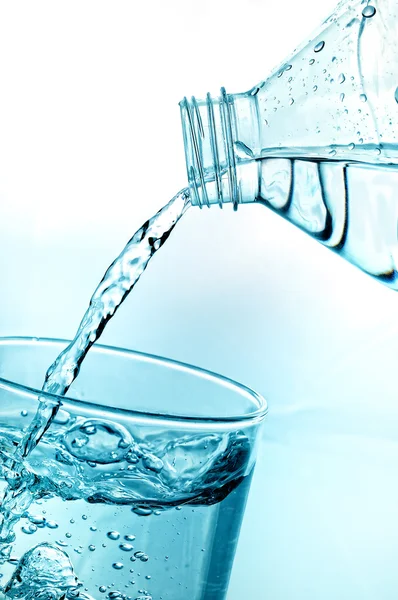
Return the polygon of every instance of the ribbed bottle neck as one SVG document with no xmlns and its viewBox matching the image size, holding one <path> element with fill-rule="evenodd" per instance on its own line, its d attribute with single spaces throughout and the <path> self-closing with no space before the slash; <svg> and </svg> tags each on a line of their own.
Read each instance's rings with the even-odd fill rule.
<svg viewBox="0 0 398 600">
<path fill-rule="evenodd" d="M 222 87 L 220 97 L 212 98 L 208 93 L 205 100 L 197 100 L 193 97 L 189 100 L 185 97 L 180 103 L 188 178 L 192 204 L 201 207 L 217 204 L 222 208 L 223 204 L 232 202 L 236 210 L 240 203 L 255 200 L 253 185 L 249 186 L 249 193 L 242 188 L 247 187 L 246 177 L 242 177 L 241 162 L 236 152 L 236 145 L 239 139 L 240 119 L 241 114 L 250 115 L 249 103 L 253 100 L 249 95 L 229 95 Z M 245 174 L 250 174 L 246 168 Z"/>
</svg>

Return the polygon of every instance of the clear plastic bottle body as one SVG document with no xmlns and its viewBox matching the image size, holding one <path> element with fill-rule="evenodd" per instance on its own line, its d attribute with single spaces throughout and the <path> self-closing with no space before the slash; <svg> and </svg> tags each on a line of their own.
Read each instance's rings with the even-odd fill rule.
<svg viewBox="0 0 398 600">
<path fill-rule="evenodd" d="M 313 236 L 365 271 L 398 290 L 398 88 L 398 3 L 394 0 L 375 0 L 370 3 L 352 0 L 341 3 L 309 43 L 305 44 L 267 78 L 243 94 L 227 94 L 223 89 L 219 98 L 183 100 L 181 106 L 189 183 L 193 203 L 200 206 L 233 202 L 235 209 L 240 203 L 261 202 Z"/>
</svg>

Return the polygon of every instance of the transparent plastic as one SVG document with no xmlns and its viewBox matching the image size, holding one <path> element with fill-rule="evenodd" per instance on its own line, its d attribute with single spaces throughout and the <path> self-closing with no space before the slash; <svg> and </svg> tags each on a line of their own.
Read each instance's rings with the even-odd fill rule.
<svg viewBox="0 0 398 600">
<path fill-rule="evenodd" d="M 260 202 L 319 240 L 357 266 L 398 290 L 398 51 L 396 42 L 398 35 L 398 3 L 394 0 L 350 0 L 339 4 L 333 15 L 324 22 L 316 34 L 268 77 L 246 93 L 230 94 L 222 88 L 220 97 L 212 98 L 208 93 L 205 100 L 185 99 L 180 103 L 189 183 L 192 203 L 199 206 L 232 203 L 236 209 L 240 203 Z"/>
</svg>

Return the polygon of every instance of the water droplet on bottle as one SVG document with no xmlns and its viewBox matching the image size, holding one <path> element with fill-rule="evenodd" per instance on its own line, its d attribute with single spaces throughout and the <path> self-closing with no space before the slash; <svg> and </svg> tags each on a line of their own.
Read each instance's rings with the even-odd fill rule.
<svg viewBox="0 0 398 600">
<path fill-rule="evenodd" d="M 149 579 L 150 581 L 151 577 L 150 575 L 146 575 L 145 577 L 148 581 Z"/>
<path fill-rule="evenodd" d="M 331 149 L 329 153 L 329 155 L 333 157 L 336 156 L 337 153 L 335 149 Z"/>
<path fill-rule="evenodd" d="M 123 551 L 127 552 L 131 552 L 133 549 L 133 545 L 126 543 L 121 543 L 119 546 L 119 548 Z"/>
<path fill-rule="evenodd" d="M 105 586 L 99 586 L 99 588 L 98 588 L 101 593 L 105 593 L 107 589 L 107 587 Z"/>
<path fill-rule="evenodd" d="M 72 536 L 73 535 L 69 532 L 68 531 L 65 535 L 66 538 L 70 539 Z"/>
<path fill-rule="evenodd" d="M 370 5 L 369 5 L 365 7 L 362 12 L 362 16 L 365 18 L 372 18 L 376 13 L 376 9 L 374 6 Z"/>
<path fill-rule="evenodd" d="M 57 529 L 58 527 L 58 523 L 50 520 L 51 521 L 46 521 L 46 526 L 51 529 Z"/>
<path fill-rule="evenodd" d="M 294 104 L 294 100 L 292 97 L 289 101 L 289 105 L 292 106 Z"/>
<path fill-rule="evenodd" d="M 88 549 L 93 552 L 93 550 L 94 552 L 96 548 L 94 544 L 93 546 L 92 544 L 88 546 Z"/>
<path fill-rule="evenodd" d="M 364 138 L 359 138 L 359 140 L 358 140 L 360 144 L 362 144 L 364 140 L 362 139 Z"/>
<path fill-rule="evenodd" d="M 360 94 L 360 98 L 361 102 L 365 102 L 367 101 L 367 97 L 366 94 Z"/>
<path fill-rule="evenodd" d="M 22 417 L 26 417 L 28 414 L 27 410 L 22 410 L 20 414 L 21 414 Z"/>
<path fill-rule="evenodd" d="M 314 48 L 314 52 L 318 53 L 318 52 L 322 51 L 325 46 L 325 42 L 323 41 L 319 41 Z"/>
<path fill-rule="evenodd" d="M 395 99 L 398 104 L 398 86 L 395 91 Z"/>
<path fill-rule="evenodd" d="M 344 74 L 342 73 L 341 73 L 338 78 L 338 83 L 340 84 L 344 83 L 346 79 Z"/>
<path fill-rule="evenodd" d="M 288 64 L 285 69 L 285 71 L 290 71 L 292 69 L 292 65 L 290 64 Z"/>
<path fill-rule="evenodd" d="M 350 143 L 348 146 L 349 150 L 353 150 L 355 149 L 355 145 L 354 143 Z"/>
<path fill-rule="evenodd" d="M 91 527 L 90 525 L 90 530 L 93 532 L 97 531 L 97 527 L 93 525 Z"/>
<path fill-rule="evenodd" d="M 313 59 L 310 59 L 309 64 L 312 65 L 315 63 L 315 59 L 311 58 Z"/>
<path fill-rule="evenodd" d="M 234 146 L 235 152 L 237 157 L 244 159 L 253 159 L 254 157 L 253 151 L 244 143 L 240 141 L 235 141 Z M 146 465 L 151 463 L 152 458 L 155 465 L 158 460 L 163 466 L 162 461 L 156 457 L 152 455 L 146 455 L 143 461 L 144 465 L 148 468 L 152 468 Z"/>
<path fill-rule="evenodd" d="M 116 531 L 110 531 L 106 534 L 109 539 L 114 540 L 118 540 L 120 537 L 120 533 Z"/>
<path fill-rule="evenodd" d="M 135 535 L 128 534 L 124 536 L 124 539 L 128 541 L 133 541 L 137 538 L 136 537 Z"/>
<path fill-rule="evenodd" d="M 340 95 L 340 101 L 344 101 L 345 97 L 345 95 L 346 94 L 342 93 Z"/>
<path fill-rule="evenodd" d="M 313 90 L 315 93 L 318 89 L 318 86 L 315 85 L 313 88 Z"/>
<path fill-rule="evenodd" d="M 117 570 L 120 570 L 124 567 L 123 563 L 119 562 L 116 562 L 112 564 L 112 567 Z"/>
<path fill-rule="evenodd" d="M 381 149 L 379 148 L 375 148 L 375 154 L 378 156 L 382 155 L 381 154 Z"/>
</svg>

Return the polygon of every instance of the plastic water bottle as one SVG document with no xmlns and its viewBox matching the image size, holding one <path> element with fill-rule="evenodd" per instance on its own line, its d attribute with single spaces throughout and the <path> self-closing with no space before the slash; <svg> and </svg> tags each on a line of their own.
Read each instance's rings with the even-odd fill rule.
<svg viewBox="0 0 398 600">
<path fill-rule="evenodd" d="M 205 100 L 185 99 L 180 103 L 181 108 L 187 168 L 192 204 L 200 206 L 233 203 L 235 209 L 242 203 L 259 202 L 287 219 L 357 266 L 398 290 L 398 96 L 398 2 L 394 0 L 349 0 L 339 4 L 333 15 L 325 21 L 317 33 L 267 78 L 245 93 L 229 94 L 222 87 L 220 97 L 212 98 L 208 93 Z"/>
</svg>

